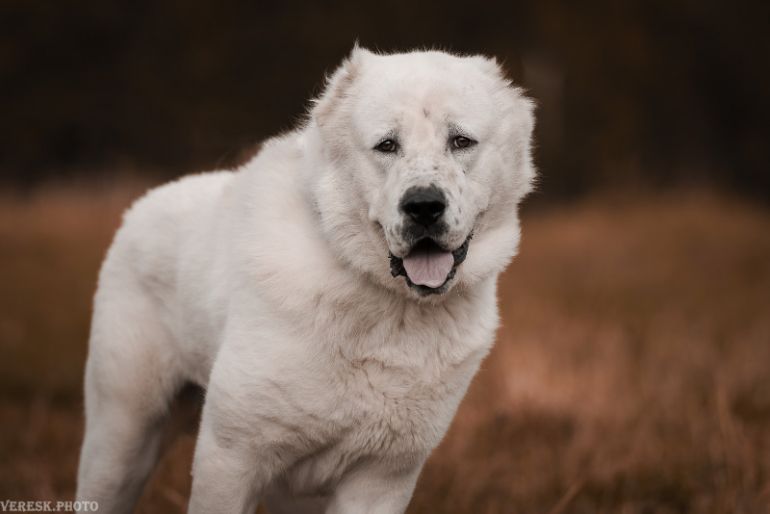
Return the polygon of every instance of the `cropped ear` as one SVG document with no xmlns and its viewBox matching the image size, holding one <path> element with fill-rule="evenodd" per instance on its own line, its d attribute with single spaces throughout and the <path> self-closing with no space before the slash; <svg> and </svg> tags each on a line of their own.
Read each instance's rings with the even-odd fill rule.
<svg viewBox="0 0 770 514">
<path fill-rule="evenodd" d="M 489 57 L 482 55 L 474 55 L 469 57 L 469 58 L 480 71 L 493 78 L 505 80 L 506 75 L 503 69 L 500 65 L 495 57 Z"/>
<path fill-rule="evenodd" d="M 494 57 L 489 57 L 478 55 L 469 57 L 477 68 L 498 84 L 497 92 L 500 93 L 502 105 L 498 106 L 510 113 L 521 119 L 517 120 L 523 122 L 529 133 L 531 133 L 534 126 L 534 113 L 535 105 L 534 101 L 525 95 L 523 89 L 515 85 L 503 68 Z"/>
<path fill-rule="evenodd" d="M 495 58 L 490 58 L 483 56 L 470 57 L 476 66 L 496 83 L 495 92 L 495 100 L 503 127 L 500 133 L 507 141 L 501 141 L 501 147 L 510 149 L 505 156 L 507 164 L 513 174 L 513 185 L 520 199 L 532 190 L 536 176 L 536 172 L 532 157 L 532 139 L 535 123 L 535 102 L 525 94 L 523 89 L 515 85 Z"/>
<path fill-rule="evenodd" d="M 314 101 L 314 106 L 311 111 L 311 116 L 319 126 L 323 127 L 327 123 L 330 116 L 341 104 L 340 100 L 344 98 L 348 93 L 350 88 L 360 71 L 363 61 L 369 56 L 373 55 L 371 52 L 359 46 L 356 42 L 350 54 L 332 74 L 327 77 L 323 93 Z"/>
<path fill-rule="evenodd" d="M 503 115 L 506 123 L 511 133 L 516 154 L 512 156 L 513 165 L 515 170 L 514 185 L 520 199 L 532 191 L 536 181 L 536 169 L 533 161 L 532 150 L 532 142 L 535 123 L 535 112 L 536 104 L 532 99 L 526 96 L 521 88 L 515 87 L 510 84 L 505 88 L 508 98 L 508 106 Z"/>
</svg>

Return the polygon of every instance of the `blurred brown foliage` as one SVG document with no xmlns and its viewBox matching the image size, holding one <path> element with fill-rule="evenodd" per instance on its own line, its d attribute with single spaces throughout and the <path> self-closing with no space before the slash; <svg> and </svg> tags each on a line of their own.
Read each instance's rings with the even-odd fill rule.
<svg viewBox="0 0 770 514">
<path fill-rule="evenodd" d="M 521 252 L 500 281 L 502 325 L 495 349 L 485 361 L 449 433 L 424 470 L 409 513 L 690 513 L 767 512 L 770 507 L 770 294 L 770 210 L 722 194 L 676 191 L 663 194 L 602 194 L 576 203 L 525 211 Z M 68 499 L 72 497 L 82 427 L 81 377 L 86 349 L 91 297 L 99 264 L 124 207 L 144 186 L 130 182 L 111 187 L 85 186 L 47 187 L 25 196 L 0 194 L 0 433 L 0 499 Z M 188 492 L 193 436 L 185 435 L 170 448 L 143 499 L 140 512 L 184 512 Z"/>
<path fill-rule="evenodd" d="M 5 0 L 0 8 L 0 175 L 6 183 L 34 184 L 45 178 L 87 173 L 99 178 L 116 167 L 140 168 L 147 175 L 169 177 L 184 172 L 230 165 L 253 143 L 290 127 L 302 116 L 308 98 L 318 93 L 325 72 L 330 72 L 358 39 L 365 46 L 388 51 L 427 46 L 500 56 L 514 79 L 528 88 L 539 104 L 538 159 L 542 173 L 541 197 L 574 196 L 604 185 L 675 185 L 706 182 L 770 199 L 770 66 L 770 39 L 767 28 L 770 3 L 757 0 L 729 3 L 701 0 L 489 2 L 471 3 L 459 1 L 366 3 L 347 1 L 292 2 L 135 0 L 131 2 L 83 0 L 77 2 Z"/>
</svg>

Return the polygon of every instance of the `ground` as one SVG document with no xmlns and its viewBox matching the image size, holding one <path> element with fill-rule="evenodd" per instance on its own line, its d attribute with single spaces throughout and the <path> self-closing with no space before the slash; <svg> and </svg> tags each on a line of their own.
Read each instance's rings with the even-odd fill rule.
<svg viewBox="0 0 770 514">
<path fill-rule="evenodd" d="M 442 445 L 435 451 L 421 477 L 408 513 L 713 513 L 770 511 L 770 209 L 715 192 L 678 190 L 664 193 L 602 193 L 571 204 L 524 209 L 522 251 L 500 281 L 501 328 L 495 348 L 484 364 Z M 127 180 L 116 186 L 53 186 L 27 193 L 0 193 L 0 494 L 0 499 L 72 499 L 82 429 L 81 375 L 85 357 L 90 308 L 97 270 L 123 209 L 145 186 Z M 143 498 L 138 512 L 183 513 L 189 489 L 193 435 L 184 435 L 169 449 Z"/>
</svg>

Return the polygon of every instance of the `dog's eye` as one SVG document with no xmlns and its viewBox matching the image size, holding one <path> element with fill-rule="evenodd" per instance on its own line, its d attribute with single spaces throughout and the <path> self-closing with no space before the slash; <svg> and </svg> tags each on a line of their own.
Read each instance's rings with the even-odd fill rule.
<svg viewBox="0 0 770 514">
<path fill-rule="evenodd" d="M 385 139 L 379 143 L 375 146 L 375 150 L 384 153 L 392 153 L 397 151 L 398 147 L 398 143 L 392 139 Z"/>
<path fill-rule="evenodd" d="M 451 145 L 453 149 L 465 149 L 470 147 L 476 144 L 477 142 L 465 136 L 454 136 L 451 141 Z"/>
</svg>

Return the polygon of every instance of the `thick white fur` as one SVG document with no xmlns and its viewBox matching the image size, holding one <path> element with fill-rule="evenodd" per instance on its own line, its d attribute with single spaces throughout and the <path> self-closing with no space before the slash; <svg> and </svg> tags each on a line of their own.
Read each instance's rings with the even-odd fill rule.
<svg viewBox="0 0 770 514">
<path fill-rule="evenodd" d="M 96 295 L 85 384 L 87 422 L 78 478 L 78 498 L 99 501 L 103 513 L 130 512 L 157 457 L 159 432 L 170 402 L 185 382 L 194 382 L 207 389 L 195 456 L 189 513 L 253 513 L 259 497 L 272 512 L 399 513 L 406 508 L 422 464 L 443 436 L 470 381 L 491 345 L 497 325 L 496 278 L 516 252 L 519 239 L 517 204 L 530 189 L 534 174 L 530 156 L 533 104 L 505 80 L 495 62 L 483 57 L 459 57 L 436 51 L 379 56 L 358 47 L 333 75 L 303 128 L 267 142 L 260 153 L 240 170 L 191 176 L 151 191 L 129 210 L 102 267 Z M 468 256 L 444 294 L 420 296 L 389 271 L 389 251 L 401 257 L 409 250 L 398 235 L 400 197 L 408 186 L 437 182 L 448 194 L 447 217 L 454 219 L 445 242 L 458 247 L 473 230 Z M 479 142 L 470 151 L 454 152 L 447 148 L 448 127 L 457 125 Z M 372 149 L 386 134 L 396 134 L 403 149 L 396 155 L 384 155 Z"/>
</svg>

